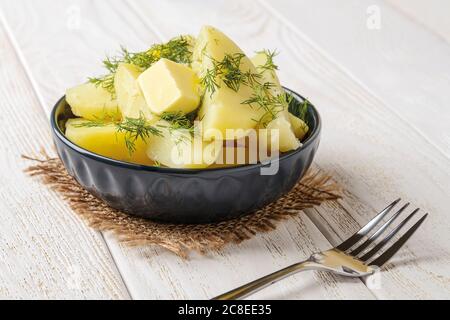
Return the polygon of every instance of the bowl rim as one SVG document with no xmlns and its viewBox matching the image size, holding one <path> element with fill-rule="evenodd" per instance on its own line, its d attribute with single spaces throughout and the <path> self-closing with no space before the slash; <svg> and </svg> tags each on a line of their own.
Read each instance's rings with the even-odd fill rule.
<svg viewBox="0 0 450 320">
<path fill-rule="evenodd" d="M 262 163 L 242 165 L 232 167 L 218 168 L 186 169 L 188 168 L 171 168 L 152 166 L 142 165 L 114 159 L 97 154 L 81 147 L 70 141 L 61 130 L 56 120 L 56 111 L 59 106 L 66 96 L 64 94 L 57 102 L 53 108 L 50 116 L 50 120 L 52 131 L 56 137 L 68 147 L 80 154 L 95 160 L 103 162 L 110 165 L 123 167 L 138 170 L 151 172 L 166 173 L 189 174 L 195 174 L 209 172 L 218 172 L 241 171 L 252 170 L 262 168 L 268 165 L 267 163 Z M 302 151 L 306 147 L 318 138 L 321 132 L 322 122 L 321 117 L 316 107 L 312 104 L 310 104 L 317 123 L 313 131 L 297 150 L 290 151 L 284 154 L 280 157 L 271 161 L 278 161 L 278 162 L 291 157 Z M 283 86 L 284 89 L 293 94 L 296 98 L 300 97 L 303 101 L 306 100 L 303 96 L 292 90 Z"/>
</svg>

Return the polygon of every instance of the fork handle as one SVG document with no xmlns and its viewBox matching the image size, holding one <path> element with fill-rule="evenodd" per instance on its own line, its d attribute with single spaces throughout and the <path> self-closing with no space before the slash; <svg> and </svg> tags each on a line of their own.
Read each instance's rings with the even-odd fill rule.
<svg viewBox="0 0 450 320">
<path fill-rule="evenodd" d="M 305 261 L 298 263 L 292 265 L 268 275 L 253 281 L 240 287 L 218 296 L 211 300 L 232 300 L 243 299 L 273 284 L 285 278 L 302 271 L 317 269 L 317 265 L 314 261 L 310 260 L 305 260 Z"/>
</svg>

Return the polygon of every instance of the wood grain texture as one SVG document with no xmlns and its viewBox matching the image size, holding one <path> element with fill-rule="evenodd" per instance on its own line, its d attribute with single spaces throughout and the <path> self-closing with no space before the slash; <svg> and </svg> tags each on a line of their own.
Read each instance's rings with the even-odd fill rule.
<svg viewBox="0 0 450 320">
<path fill-rule="evenodd" d="M 448 16 L 450 11 L 450 2 L 446 0 L 430 0 L 426 1 L 420 0 L 386 0 L 386 2 L 399 11 L 405 14 L 410 19 L 426 28 L 445 40 L 450 43 L 450 20 Z"/>
<path fill-rule="evenodd" d="M 107 2 L 73 1 L 70 5 L 79 8 L 81 15 L 80 29 L 67 29 L 65 18 L 57 18 L 51 21 L 44 19 L 44 7 L 47 14 L 50 6 L 55 17 L 61 17 L 67 10 L 67 3 L 50 1 L 37 4 L 31 1 L 19 1 L 21 8 L 17 14 L 9 16 L 8 12 L 17 11 L 17 5 L 1 5 L 6 13 L 6 19 L 12 30 L 36 88 L 40 94 L 48 112 L 52 104 L 64 91 L 66 87 L 82 81 L 88 76 L 99 72 L 98 63 L 107 51 L 114 52 L 120 44 L 136 49 L 144 49 L 152 43 L 161 41 L 161 37 L 168 38 L 167 30 L 155 25 L 136 11 L 136 7 L 129 8 L 125 2 L 113 1 Z M 171 298 L 194 298 L 207 299 L 242 283 L 298 260 L 307 257 L 311 252 L 330 247 L 329 243 L 304 214 L 297 219 L 290 222 L 276 232 L 260 237 L 240 246 L 233 246 L 223 253 L 213 252 L 207 257 L 195 257 L 190 261 L 183 261 L 162 250 L 149 248 L 141 249 L 130 249 L 122 247 L 109 235 L 105 235 L 107 242 L 132 297 L 140 299 Z M 346 280 L 342 281 L 331 275 L 313 273 L 289 279 L 261 293 L 258 297 L 275 298 L 370 299 L 374 297 L 359 280 Z M 32 37 L 22 23 L 31 16 L 39 32 Z M 54 39 L 64 39 L 62 44 Z M 117 23 L 111 25 L 111 20 Z"/>
<path fill-rule="evenodd" d="M 347 188 L 347 193 L 340 206 L 328 206 L 307 212 L 334 244 L 355 231 L 388 203 L 399 196 L 432 213 L 429 222 L 410 243 L 411 250 L 405 249 L 398 258 L 396 268 L 384 273 L 382 288 L 372 291 L 380 298 L 445 298 L 449 296 L 448 245 L 449 241 L 447 215 L 450 175 L 448 158 L 433 145 L 402 116 L 365 86 L 310 39 L 270 7 L 254 2 L 231 1 L 202 5 L 202 12 L 197 12 L 194 2 L 170 4 L 160 1 L 141 2 L 135 6 L 135 10 L 142 12 L 141 18 L 150 20 L 155 25 L 164 26 L 166 38 L 174 35 L 179 30 L 195 33 L 202 23 L 213 24 L 226 31 L 249 53 L 269 45 L 281 52 L 278 60 L 282 82 L 310 98 L 320 108 L 324 121 L 323 141 L 317 162 L 320 166 L 333 173 L 338 181 Z M 168 17 L 173 5 L 183 11 L 187 17 L 164 24 L 163 18 Z M 152 11 L 150 7 L 159 7 L 158 13 Z M 445 123 L 437 119 L 439 127 Z M 412 278 L 415 286 L 410 288 Z"/>
<path fill-rule="evenodd" d="M 336 63 L 361 86 L 381 100 L 392 112 L 398 115 L 413 129 L 417 131 L 440 151 L 450 159 L 450 114 L 447 107 L 450 103 L 450 44 L 396 10 L 382 1 L 362 0 L 318 0 L 311 6 L 311 1 L 305 0 L 296 1 L 295 8 L 290 0 L 282 0 L 275 3 L 268 1 L 264 2 L 297 32 L 301 33 L 305 40 L 316 43 L 326 55 Z M 370 29 L 367 25 L 368 20 L 373 14 L 369 8 L 378 8 L 380 29 Z M 432 7 L 428 1 L 423 4 Z M 448 12 L 443 6 L 442 11 Z M 302 18 L 298 19 L 300 11 Z"/>
<path fill-rule="evenodd" d="M 331 117 L 328 110 L 323 111 L 324 123 L 344 124 L 345 128 L 340 125 L 325 129 L 324 142 L 318 161 L 320 165 L 334 172 L 335 176 L 349 191 L 339 206 L 325 206 L 307 213 L 335 245 L 344 239 L 366 222 L 377 210 L 381 210 L 388 202 L 399 196 L 432 213 L 430 220 L 424 230 L 410 242 L 411 251 L 403 250 L 402 254 L 410 258 L 398 260 L 410 262 L 397 264 L 395 268 L 383 274 L 385 280 L 381 289 L 373 291 L 380 298 L 448 298 L 450 293 L 449 288 L 449 271 L 445 264 L 448 259 L 448 228 L 447 215 L 449 203 L 449 159 L 435 148 L 436 144 L 428 144 L 430 137 L 423 137 L 421 130 L 416 130 L 408 117 L 408 104 L 399 100 L 395 105 L 395 113 L 391 111 L 394 104 L 388 105 L 393 97 L 388 95 L 382 99 L 361 85 L 361 79 L 351 74 L 342 78 L 348 71 L 347 64 L 351 67 L 361 62 L 343 61 L 340 65 L 336 65 L 336 50 L 320 50 L 311 39 L 316 39 L 313 32 L 307 35 L 290 19 L 286 20 L 284 15 L 280 15 L 273 7 L 268 7 L 270 11 L 286 24 L 286 32 L 280 33 L 279 37 L 285 37 L 286 42 L 295 43 L 296 52 L 302 52 L 300 59 L 305 66 L 300 69 L 296 68 L 292 71 L 305 77 L 305 69 L 314 65 L 320 68 L 318 55 L 312 56 L 308 50 L 298 50 L 305 44 L 316 48 L 318 54 L 322 53 L 328 61 L 334 62 L 335 66 L 323 65 L 323 77 L 320 89 L 333 96 L 333 100 L 315 101 L 316 97 L 321 98 L 316 92 L 317 88 L 313 88 L 315 94 L 313 101 L 321 107 L 333 106 L 335 116 Z M 433 106 L 440 112 L 434 120 L 437 127 L 442 126 L 447 129 L 445 117 L 449 114 L 438 104 Z M 394 74 L 391 80 L 400 83 L 405 76 L 403 73 Z M 409 34 L 408 24 L 396 27 Z M 339 24 L 334 24 L 337 35 L 350 31 L 346 29 L 339 33 Z M 380 46 L 388 47 L 388 38 L 380 42 Z M 354 12 L 345 12 L 348 17 L 354 16 Z M 336 89 L 346 93 L 347 97 L 339 94 Z M 310 15 L 305 6 L 305 17 Z M 422 71 L 418 62 L 418 75 Z M 449 92 L 442 89 L 442 96 Z M 375 74 L 377 69 L 370 69 Z M 329 10 L 325 8 L 317 12 Z M 435 142 L 442 137 L 437 136 Z"/>
<path fill-rule="evenodd" d="M 22 154 L 36 156 L 42 146 L 50 151 L 52 145 L 48 125 L 47 117 L 44 113 L 2 25 L 0 24 L 0 114 L 2 142 L 0 144 L 0 213 L 2 221 L 0 229 L 0 299 L 35 299 L 39 298 L 52 299 L 120 299 L 127 298 L 128 294 L 106 245 L 101 235 L 85 228 L 83 224 L 56 195 L 28 177 L 22 170 L 27 166 L 27 162 L 20 158 Z"/>
<path fill-rule="evenodd" d="M 98 63 L 106 52 L 114 52 L 120 43 L 137 50 L 182 32 L 196 34 L 202 24 L 212 24 L 224 30 L 249 53 L 262 48 L 277 48 L 281 53 L 278 60 L 282 82 L 310 98 L 319 108 L 324 120 L 323 140 L 317 161 L 320 166 L 331 172 L 346 189 L 346 196 L 339 204 L 324 206 L 284 225 L 278 230 L 239 246 L 233 246 L 223 253 L 212 253 L 207 257 L 195 257 L 187 263 L 156 248 L 131 249 L 121 247 L 107 234 L 106 239 L 133 298 L 206 298 L 299 259 L 318 249 L 324 249 L 349 235 L 389 202 L 400 195 L 432 213 L 426 224 L 383 274 L 381 287 L 370 291 L 358 280 L 344 280 L 319 273 L 306 274 L 286 280 L 254 297 L 268 298 L 448 298 L 450 293 L 448 215 L 450 180 L 445 105 L 448 97 L 445 90 L 449 77 L 444 53 L 448 50 L 443 41 L 431 36 L 419 26 L 412 24 L 388 8 L 387 17 L 393 36 L 384 34 L 367 39 L 353 32 L 350 23 L 334 23 L 339 10 L 364 9 L 361 18 L 365 23 L 365 7 L 353 1 L 344 3 L 317 1 L 317 5 L 301 1 L 274 8 L 275 2 L 244 1 L 108 1 L 77 1 L 65 2 L 22 0 L 0 4 L 31 77 L 48 112 L 50 107 L 67 87 L 82 81 L 88 76 L 100 72 Z M 401 42 L 398 34 L 407 36 L 410 32 L 419 34 L 417 42 L 435 49 L 428 54 L 428 59 L 435 61 L 430 72 L 425 67 L 426 59 L 414 51 L 407 57 L 409 41 Z M 69 8 L 78 8 L 80 13 L 80 28 L 67 28 Z M 322 27 L 317 30 L 302 23 L 311 16 L 319 17 L 313 8 L 323 11 Z M 419 103 L 420 99 L 430 102 L 425 120 Z M 335 39 L 346 32 L 354 37 L 343 44 Z M 304 12 L 301 19 L 293 19 L 287 12 Z M 418 87 L 420 97 L 407 95 Z M 377 56 L 370 49 L 375 40 Z M 375 65 L 364 63 L 366 55 Z M 356 11 L 347 11 L 347 16 L 353 17 Z M 318 227 L 328 239 L 321 236 Z M 440 61 L 443 69 L 436 68 Z"/>
</svg>

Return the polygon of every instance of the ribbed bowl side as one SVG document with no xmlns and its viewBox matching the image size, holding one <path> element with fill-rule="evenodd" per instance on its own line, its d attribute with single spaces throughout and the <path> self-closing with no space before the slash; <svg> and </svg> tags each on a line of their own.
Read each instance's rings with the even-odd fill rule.
<svg viewBox="0 0 450 320">
<path fill-rule="evenodd" d="M 92 153 L 73 146 L 62 134 L 58 114 L 66 112 L 68 107 L 63 99 L 55 108 L 52 121 L 55 144 L 59 155 L 68 172 L 86 189 L 112 207 L 131 214 L 162 222 L 191 224 L 216 222 L 230 219 L 249 213 L 276 200 L 284 194 L 289 192 L 310 166 L 318 147 L 320 139 L 320 132 L 316 133 L 301 149 L 282 156 L 279 160 L 279 169 L 276 175 L 261 175 L 261 166 L 253 166 L 215 170 L 187 171 L 168 170 L 132 165 L 102 158 Z M 316 130 L 320 131 L 320 120 L 317 114 L 311 114 L 312 124 L 312 131 Z"/>
</svg>

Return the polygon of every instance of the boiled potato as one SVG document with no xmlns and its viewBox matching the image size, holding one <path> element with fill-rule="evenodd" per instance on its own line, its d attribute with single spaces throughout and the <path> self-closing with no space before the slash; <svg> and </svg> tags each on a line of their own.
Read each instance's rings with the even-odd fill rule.
<svg viewBox="0 0 450 320">
<path fill-rule="evenodd" d="M 226 137 L 226 129 L 241 129 L 245 130 L 255 128 L 259 119 L 264 116 L 265 111 L 259 108 L 243 104 L 243 102 L 249 99 L 254 93 L 253 89 L 246 85 L 241 84 L 237 92 L 230 88 L 218 78 L 217 80 L 220 87 L 212 94 L 206 91 L 199 114 L 204 126 L 204 139 L 210 141 L 213 137 L 210 133 L 210 129 L 217 130 L 222 133 L 223 137 Z M 226 55 L 232 56 L 238 54 L 243 54 L 242 50 L 230 39 L 220 31 L 210 26 L 206 26 L 201 29 L 200 35 L 197 40 L 193 55 L 194 59 L 194 69 L 198 72 L 200 77 L 203 77 L 209 69 L 213 68 L 214 61 L 222 61 Z M 240 62 L 240 69 L 244 72 L 258 73 L 248 57 L 243 56 Z"/>
<path fill-rule="evenodd" d="M 142 72 L 140 68 L 134 65 L 126 63 L 120 63 L 115 75 L 114 82 L 118 105 L 123 113 L 128 103 L 129 97 L 135 93 L 139 87 L 136 81 Z"/>
<path fill-rule="evenodd" d="M 167 59 L 161 59 L 138 77 L 138 82 L 148 105 L 151 111 L 156 114 L 160 115 L 165 112 L 181 112 L 186 114 L 196 110 L 200 102 L 200 82 L 197 76 L 193 70 L 184 65 L 176 63 Z"/>
<path fill-rule="evenodd" d="M 296 139 L 302 140 L 308 132 L 309 131 L 309 127 L 308 126 L 304 121 L 290 113 L 289 114 L 289 119 L 296 137 L 298 138 Z"/>
<path fill-rule="evenodd" d="M 273 120 L 268 124 L 266 128 L 268 132 L 269 139 L 268 140 L 268 146 L 278 145 L 280 152 L 285 152 L 298 149 L 301 145 L 300 141 L 296 137 L 292 129 L 290 121 L 285 118 L 281 116 Z M 280 141 L 275 141 L 276 138 Z"/>
<path fill-rule="evenodd" d="M 274 95 L 281 94 L 284 92 L 278 77 L 275 70 L 268 69 L 263 67 L 267 64 L 269 57 L 267 52 L 263 51 L 257 53 L 251 60 L 254 65 L 258 71 L 262 76 L 261 83 L 269 82 L 275 85 L 270 89 Z"/>
<path fill-rule="evenodd" d="M 175 168 L 206 168 L 215 162 L 222 148 L 222 142 L 215 142 L 207 143 L 202 141 L 201 137 L 193 137 L 189 131 L 181 129 L 175 130 L 171 128 L 171 124 L 163 119 L 154 124 L 161 132 L 161 136 L 151 136 L 148 140 L 147 156 L 156 162 L 168 167 Z"/>
<path fill-rule="evenodd" d="M 272 87 L 269 90 L 270 94 L 275 97 L 279 95 L 284 94 L 284 90 L 281 85 L 278 77 L 276 74 L 275 70 L 271 70 L 263 67 L 267 62 L 269 58 L 268 53 L 263 51 L 256 54 L 251 60 L 254 65 L 258 71 L 261 75 L 260 83 L 271 83 Z M 276 116 L 281 116 L 287 119 L 289 116 L 288 110 L 288 106 L 287 102 L 283 109 Z"/>
<path fill-rule="evenodd" d="M 70 106 L 74 115 L 90 120 L 107 119 L 120 119 L 121 115 L 117 102 L 108 91 L 104 88 L 91 83 L 86 83 L 70 89 L 66 90 L 66 101 Z"/>
<path fill-rule="evenodd" d="M 225 34 L 211 26 L 203 26 L 197 39 L 191 36 L 181 36 L 173 39 L 167 43 L 154 45 L 151 49 L 137 54 L 125 54 L 117 58 L 118 68 L 108 68 L 109 74 L 101 84 L 108 85 L 114 79 L 114 88 L 106 88 L 89 83 L 67 90 L 66 99 L 74 114 L 80 118 L 68 120 L 66 124 L 66 135 L 69 140 L 83 148 L 109 158 L 146 165 L 160 165 L 172 168 L 192 168 L 223 167 L 262 162 L 282 152 L 287 152 L 298 148 L 309 129 L 306 123 L 289 112 L 289 107 L 284 90 L 277 76 L 271 53 L 267 51 L 259 52 L 251 59 Z M 195 116 L 195 134 L 189 129 L 179 129 L 190 125 Z M 133 140 L 134 135 L 143 133 L 149 137 Z M 178 41 L 182 37 L 188 42 Z M 132 138 L 134 146 L 129 145 Z"/>
<path fill-rule="evenodd" d="M 125 144 L 125 133 L 117 132 L 117 126 L 113 123 L 106 124 L 99 126 L 81 126 L 88 121 L 86 119 L 69 119 L 66 124 L 66 137 L 72 142 L 85 149 L 103 156 L 122 161 L 147 165 L 152 165 L 155 163 L 146 155 L 147 147 L 147 143 L 141 139 L 136 140 L 135 144 L 136 150 L 131 155 Z"/>
<path fill-rule="evenodd" d="M 216 138 L 216 133 L 220 133 L 222 139 L 235 140 L 243 137 L 247 135 L 247 129 L 251 129 L 256 127 L 258 119 L 262 118 L 266 112 L 259 110 L 255 107 L 253 108 L 247 105 L 242 105 L 243 97 L 239 94 L 237 94 L 227 87 L 219 88 L 212 98 L 208 94 L 204 97 L 202 106 L 199 112 L 199 117 L 202 121 L 204 128 L 204 132 L 203 136 L 204 140 L 209 141 Z M 245 87 L 239 92 L 248 91 Z M 227 128 L 231 130 L 227 133 Z"/>
<path fill-rule="evenodd" d="M 150 120 L 154 118 L 144 98 L 137 81 L 138 78 L 142 73 L 141 69 L 135 65 L 124 63 L 120 63 L 116 73 L 114 82 L 118 105 L 121 111 L 123 118 L 140 118 L 142 115 L 145 119 Z"/>
<path fill-rule="evenodd" d="M 266 127 L 269 131 L 270 140 L 269 146 L 273 143 L 274 135 L 270 135 L 270 130 L 278 130 L 279 134 L 279 149 L 281 152 L 285 152 L 299 148 L 301 144 L 297 138 L 302 137 L 300 125 L 295 119 L 291 121 L 291 115 L 288 110 L 288 103 L 286 102 L 285 107 L 276 114 L 276 118 L 269 122 Z M 275 70 L 271 70 L 263 67 L 267 62 L 269 58 L 268 53 L 264 52 L 259 52 L 256 56 L 252 58 L 252 61 L 262 76 L 262 82 L 269 82 L 274 85 L 270 89 L 272 95 L 277 96 L 285 93 L 276 74 Z M 295 126 L 291 123 L 294 122 Z"/>
<path fill-rule="evenodd" d="M 224 141 L 222 149 L 216 161 L 212 167 L 218 168 L 234 166 L 248 164 L 257 164 L 257 150 L 254 150 L 254 154 L 251 154 L 248 142 L 246 138 L 242 138 L 242 139 L 230 141 Z"/>
</svg>

